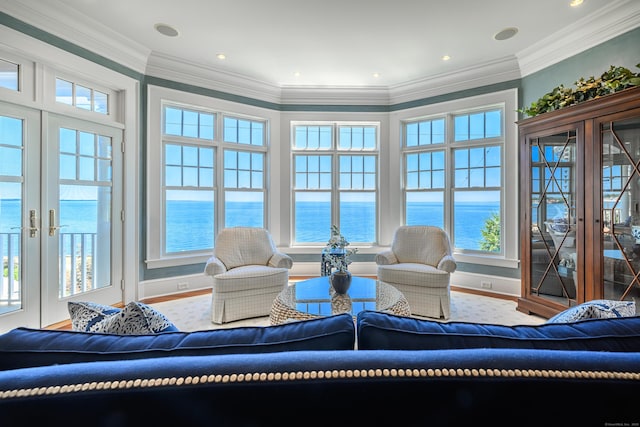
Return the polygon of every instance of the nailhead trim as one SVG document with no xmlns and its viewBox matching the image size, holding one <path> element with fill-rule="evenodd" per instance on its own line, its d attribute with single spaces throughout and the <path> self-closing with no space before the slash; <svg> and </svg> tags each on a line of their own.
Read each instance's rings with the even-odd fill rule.
<svg viewBox="0 0 640 427">
<path fill-rule="evenodd" d="M 98 390 L 113 390 L 191 385 L 214 383 L 226 384 L 231 383 L 274 382 L 301 381 L 323 379 L 393 378 L 466 377 L 538 378 L 551 379 L 589 379 L 597 380 L 608 379 L 617 380 L 640 381 L 640 372 L 582 371 L 545 370 L 531 369 L 439 368 L 420 369 L 414 368 L 384 368 L 379 369 L 308 371 L 282 372 L 257 372 L 222 374 L 213 374 L 197 376 L 105 381 L 8 390 L 0 391 L 0 399 L 4 400 L 8 399 L 47 395 L 54 395 L 75 393 Z"/>
</svg>

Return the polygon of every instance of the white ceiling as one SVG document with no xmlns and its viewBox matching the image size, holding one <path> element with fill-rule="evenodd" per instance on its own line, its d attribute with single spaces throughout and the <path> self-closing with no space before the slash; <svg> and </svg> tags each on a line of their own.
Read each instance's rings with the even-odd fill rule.
<svg viewBox="0 0 640 427">
<path fill-rule="evenodd" d="M 528 58 L 535 58 L 555 39 L 580 33 L 580 40 L 572 41 L 574 53 L 590 47 L 589 43 L 601 41 L 581 34 L 606 33 L 600 26 L 604 24 L 611 27 L 607 17 L 612 9 L 634 11 L 632 27 L 639 26 L 640 0 L 585 0 L 579 7 L 569 7 L 570 0 L 272 0 L 24 0 L 0 0 L 2 9 L 21 10 L 20 19 L 32 20 L 49 31 L 89 48 L 113 42 L 124 48 L 110 50 L 116 56 L 128 50 L 148 64 L 151 58 L 202 68 L 211 72 L 281 88 L 312 87 L 392 88 L 501 62 L 519 62 L 520 74 Z M 497 42 L 493 35 L 509 26 L 518 28 L 518 33 L 510 39 Z M 166 37 L 153 28 L 158 23 L 168 24 L 178 30 L 178 37 Z M 217 53 L 225 53 L 226 60 L 216 59 Z M 450 55 L 450 61 L 442 61 L 442 55 Z"/>
</svg>

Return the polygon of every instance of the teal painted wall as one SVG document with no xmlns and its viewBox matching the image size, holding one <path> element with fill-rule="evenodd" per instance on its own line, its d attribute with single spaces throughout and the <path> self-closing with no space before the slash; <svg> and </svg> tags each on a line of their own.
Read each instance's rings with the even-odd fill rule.
<svg viewBox="0 0 640 427">
<path fill-rule="evenodd" d="M 635 73 L 640 72 L 640 68 L 636 67 L 640 60 L 640 28 L 637 28 L 615 38 L 573 56 L 553 65 L 522 78 L 521 83 L 521 98 L 520 107 L 527 107 L 542 96 L 561 84 L 568 88 L 575 88 L 575 82 L 581 78 L 598 77 L 612 66 L 623 66 Z"/>
</svg>

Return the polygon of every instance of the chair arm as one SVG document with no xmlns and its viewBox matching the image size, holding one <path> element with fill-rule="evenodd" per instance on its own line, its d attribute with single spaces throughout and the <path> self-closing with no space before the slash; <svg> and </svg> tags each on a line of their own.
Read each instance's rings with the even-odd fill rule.
<svg viewBox="0 0 640 427">
<path fill-rule="evenodd" d="M 207 275 L 214 276 L 226 272 L 227 268 L 221 260 L 214 256 L 213 256 L 208 259 L 205 268 L 205 274 Z"/>
<path fill-rule="evenodd" d="M 453 273 L 456 269 L 457 268 L 457 264 L 453 256 L 449 255 L 445 255 L 439 262 L 437 266 L 438 269 L 446 271 L 449 273 Z"/>
<path fill-rule="evenodd" d="M 384 265 L 395 264 L 399 263 L 393 251 L 389 249 L 381 252 L 377 253 L 375 257 L 375 261 L 377 265 Z"/>
<path fill-rule="evenodd" d="M 268 263 L 269 266 L 277 268 L 284 268 L 291 269 L 293 262 L 292 258 L 286 254 L 281 252 L 275 252 L 273 256 L 270 259 Z"/>
</svg>

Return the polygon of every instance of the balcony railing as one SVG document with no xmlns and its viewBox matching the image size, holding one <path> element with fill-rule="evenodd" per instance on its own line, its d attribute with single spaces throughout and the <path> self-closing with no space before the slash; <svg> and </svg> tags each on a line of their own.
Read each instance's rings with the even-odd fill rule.
<svg viewBox="0 0 640 427">
<path fill-rule="evenodd" d="M 96 251 L 96 233 L 60 233 L 58 280 L 60 285 L 59 297 L 64 298 L 94 289 L 94 262 Z M 0 290 L 0 304 L 4 307 L 20 305 L 22 297 L 20 283 L 20 273 L 21 233 L 0 233 L 0 257 L 2 261 L 2 284 Z"/>
</svg>

